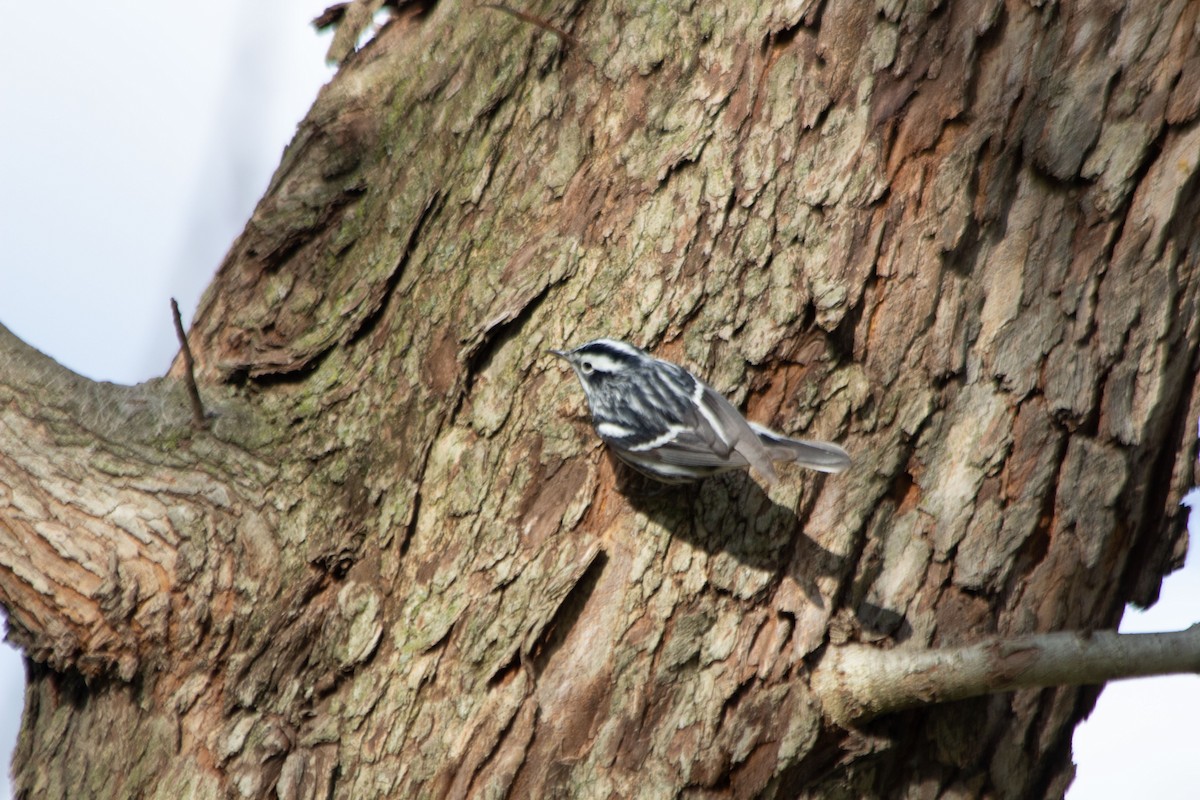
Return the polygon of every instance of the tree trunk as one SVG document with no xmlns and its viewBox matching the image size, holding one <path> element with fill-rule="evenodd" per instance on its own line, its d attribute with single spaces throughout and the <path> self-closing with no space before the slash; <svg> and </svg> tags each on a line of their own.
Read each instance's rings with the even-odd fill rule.
<svg viewBox="0 0 1200 800">
<path fill-rule="evenodd" d="M 1095 701 L 1095 689 L 1026 690 L 886 716 L 859 729 L 833 723 L 808 678 L 826 651 L 848 642 L 919 648 L 972 643 L 986 636 L 1115 626 L 1127 601 L 1148 604 L 1187 546 L 1178 500 L 1194 480 L 1200 285 L 1200 57 L 1196 3 L 869 5 L 865 3 L 532 5 L 515 12 L 450 2 L 399 14 L 321 93 L 262 201 L 202 300 L 190 336 L 210 428 L 193 427 L 179 363 L 170 377 L 131 388 L 85 382 L 0 332 L 0 596 L 30 667 L 25 717 L 13 770 L 22 797 L 825 797 L 1061 797 L 1071 777 L 1070 732 Z M 788 470 L 769 495 L 743 473 L 652 493 L 625 478 L 592 433 L 578 382 L 543 351 L 605 335 L 626 339 L 694 369 L 757 420 L 788 433 L 839 441 L 856 456 L 852 470 L 836 477 Z"/>
</svg>

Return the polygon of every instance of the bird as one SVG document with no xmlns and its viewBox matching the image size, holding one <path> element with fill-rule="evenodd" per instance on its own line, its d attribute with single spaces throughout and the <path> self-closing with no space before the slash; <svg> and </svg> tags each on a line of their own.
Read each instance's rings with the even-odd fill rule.
<svg viewBox="0 0 1200 800">
<path fill-rule="evenodd" d="M 746 419 L 724 396 L 681 366 L 653 356 L 630 343 L 602 337 L 569 350 L 552 349 L 547 352 L 567 361 L 584 389 L 596 433 L 619 459 L 644 475 L 664 483 L 690 483 L 722 472 L 752 467 L 770 486 L 778 480 L 773 462 L 791 462 L 826 473 L 840 472 L 851 466 L 851 458 L 843 448 L 828 442 L 790 438 Z"/>
</svg>

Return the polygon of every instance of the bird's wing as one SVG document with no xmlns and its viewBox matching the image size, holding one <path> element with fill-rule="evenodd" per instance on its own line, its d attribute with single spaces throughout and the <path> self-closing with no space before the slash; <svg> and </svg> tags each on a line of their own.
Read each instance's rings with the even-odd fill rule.
<svg viewBox="0 0 1200 800">
<path fill-rule="evenodd" d="M 645 445 L 623 448 L 633 453 L 666 463 L 684 466 L 713 467 L 744 467 L 749 462 L 737 451 L 731 450 L 723 454 L 715 450 L 710 440 L 691 427 L 673 426 L 670 432 L 659 439 Z"/>
<path fill-rule="evenodd" d="M 696 462 L 717 465 L 741 466 L 748 464 L 756 469 L 769 484 L 777 480 L 770 456 L 760 439 L 741 414 L 727 399 L 710 387 L 697 380 L 693 407 L 685 420 L 695 441 L 685 441 L 679 445 L 679 436 L 672 445 L 687 452 L 680 454 L 664 454 L 664 460 L 671 458 L 703 458 L 702 454 L 691 452 L 706 445 L 714 461 Z"/>
<path fill-rule="evenodd" d="M 741 414 L 726 398 L 682 368 L 663 362 L 669 369 L 676 393 L 661 393 L 673 397 L 690 396 L 690 402 L 679 402 L 673 410 L 674 419 L 661 430 L 646 430 L 647 415 L 635 420 L 603 422 L 596 425 L 596 431 L 606 443 L 639 459 L 683 466 L 726 468 L 754 467 L 769 484 L 778 480 L 767 448 Z"/>
</svg>

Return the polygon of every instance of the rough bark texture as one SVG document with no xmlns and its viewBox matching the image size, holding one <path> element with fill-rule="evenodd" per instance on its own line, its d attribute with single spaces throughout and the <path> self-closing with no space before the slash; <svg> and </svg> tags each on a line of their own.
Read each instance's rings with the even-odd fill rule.
<svg viewBox="0 0 1200 800">
<path fill-rule="evenodd" d="M 630 796 L 1058 797 L 1070 779 L 1069 737 L 1095 690 L 1026 691 L 885 718 L 852 732 L 825 720 L 807 677 L 824 650 L 849 640 L 914 647 L 971 643 L 985 636 L 1115 625 L 1127 600 L 1148 604 L 1186 546 L 1178 500 L 1194 479 L 1200 289 L 1200 55 L 1196 3 L 834 3 L 541 3 L 522 8 L 574 36 L 574 42 L 505 12 L 450 2 L 400 17 L 341 69 L 302 125 L 268 192 L 203 299 L 190 334 L 213 430 L 194 432 L 176 379 L 130 388 L 87 384 L 3 337 L 0 378 L 0 596 L 31 662 L 26 714 L 14 772 L 23 796 L 259 797 Z M 602 335 L 625 338 L 694 368 L 765 424 L 846 444 L 857 464 L 841 477 L 789 472 L 769 496 L 740 474 L 679 491 L 627 496 L 590 428 L 577 382 L 542 352 Z"/>
</svg>

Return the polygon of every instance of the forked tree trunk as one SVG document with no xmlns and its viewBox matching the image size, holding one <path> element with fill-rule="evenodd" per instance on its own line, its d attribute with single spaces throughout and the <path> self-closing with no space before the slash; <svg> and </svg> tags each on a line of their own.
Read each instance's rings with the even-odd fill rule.
<svg viewBox="0 0 1200 800">
<path fill-rule="evenodd" d="M 0 594 L 31 667 L 15 780 L 23 797 L 828 797 L 1059 797 L 1071 778 L 1070 736 L 1095 690 L 1025 691 L 894 715 L 850 731 L 831 722 L 808 678 L 825 653 L 848 640 L 911 648 L 969 643 L 988 635 L 1114 626 L 1126 601 L 1149 603 L 1186 548 L 1179 500 L 1193 476 L 1200 315 L 1200 60 L 1196 3 L 834 3 L 536 3 L 512 12 L 451 2 L 404 14 L 342 68 L 303 123 L 268 192 L 203 299 L 190 334 L 210 428 L 192 429 L 179 366 L 170 378 L 130 388 L 93 384 L 67 373 L 4 333 L 0 345 Z M 843 442 L 857 463 L 838 477 L 789 470 L 769 495 L 742 474 L 655 493 L 629 488 L 592 433 L 578 383 L 543 351 L 601 335 L 627 339 L 695 369 L 757 419 L 787 432 Z"/>
</svg>

